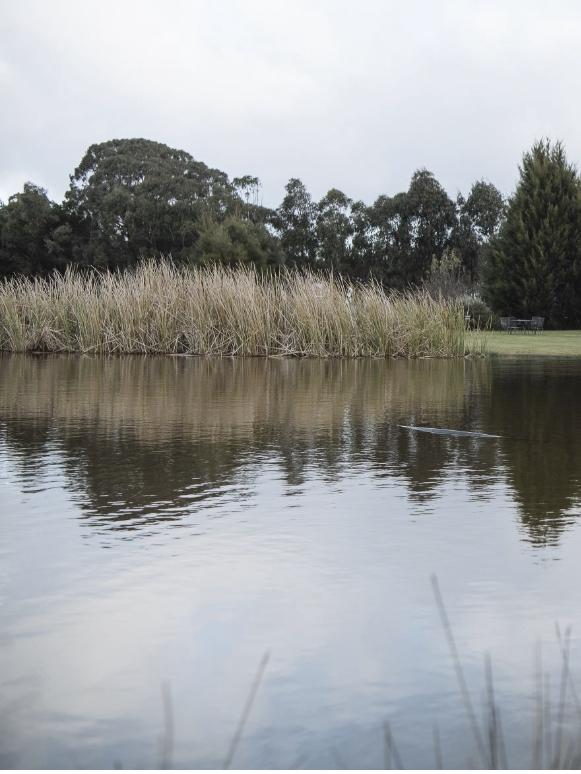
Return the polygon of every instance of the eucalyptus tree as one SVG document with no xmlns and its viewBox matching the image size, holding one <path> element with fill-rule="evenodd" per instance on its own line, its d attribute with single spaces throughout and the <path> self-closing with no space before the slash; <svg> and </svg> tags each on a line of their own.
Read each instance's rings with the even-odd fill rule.
<svg viewBox="0 0 581 774">
<path fill-rule="evenodd" d="M 400 288 L 408 281 L 409 262 L 411 251 L 411 232 L 406 193 L 399 193 L 392 197 L 384 195 L 380 196 L 368 210 L 367 242 L 369 246 L 367 256 L 367 274 L 375 277 L 387 285 Z"/>
<path fill-rule="evenodd" d="M 285 195 L 281 204 L 276 211 L 275 222 L 283 251 L 289 264 L 297 266 L 315 266 L 317 259 L 317 208 L 305 186 L 299 178 L 291 178 L 285 188 Z"/>
<path fill-rule="evenodd" d="M 218 219 L 224 218 L 232 207 L 236 193 L 226 174 L 194 159 L 189 153 L 144 139 L 120 139 L 90 146 L 70 180 L 70 187 L 66 195 L 66 209 L 77 225 L 83 262 L 97 265 L 129 265 L 143 255 L 171 254 L 176 259 L 186 259 L 192 255 L 199 235 L 199 226 L 204 216 L 210 215 Z"/>
<path fill-rule="evenodd" d="M 351 242 L 354 231 L 351 209 L 353 202 L 340 190 L 333 188 L 318 202 L 316 214 L 316 233 L 319 265 L 341 272 L 349 269 L 351 250 Z"/>
<path fill-rule="evenodd" d="M 0 273 L 4 275 L 15 274 L 43 274 L 55 268 L 62 268 L 71 257 L 71 227 L 66 221 L 61 208 L 48 198 L 46 190 L 32 183 L 28 182 L 24 184 L 23 191 L 10 196 L 8 202 L 0 207 Z"/>
<path fill-rule="evenodd" d="M 452 239 L 455 248 L 459 251 L 466 274 L 471 283 L 477 282 L 480 276 L 480 270 L 491 242 L 498 234 L 505 215 L 506 205 L 501 192 L 492 184 L 482 179 L 474 183 L 467 197 L 459 195 L 456 202 L 457 220 Z"/>
<path fill-rule="evenodd" d="M 425 277 L 434 257 L 440 257 L 449 245 L 451 233 L 455 223 L 456 212 L 454 203 L 432 173 L 425 169 L 414 172 L 406 197 L 404 206 L 409 225 L 411 250 L 408 271 L 409 281 L 417 282 Z"/>
<path fill-rule="evenodd" d="M 428 274 L 434 257 L 440 258 L 450 245 L 451 234 L 456 222 L 455 205 L 431 172 L 422 168 L 414 173 L 407 191 L 390 196 L 382 195 L 368 208 L 365 240 L 361 235 L 362 218 L 358 219 L 355 244 L 366 244 L 366 260 L 369 273 L 382 280 L 385 284 L 399 288 L 420 283 Z"/>
</svg>

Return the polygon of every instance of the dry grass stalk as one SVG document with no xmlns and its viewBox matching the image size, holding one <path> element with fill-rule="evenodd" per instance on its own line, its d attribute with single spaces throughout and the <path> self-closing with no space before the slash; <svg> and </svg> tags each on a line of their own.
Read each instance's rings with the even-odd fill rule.
<svg viewBox="0 0 581 774">
<path fill-rule="evenodd" d="M 459 357 L 469 354 L 461 303 L 435 298 L 422 291 L 401 294 L 389 293 L 377 284 L 352 284 L 340 278 L 290 271 L 265 276 L 252 268 L 229 268 L 218 266 L 200 269 L 178 267 L 167 261 L 148 261 L 127 272 L 104 272 L 71 270 L 45 278 L 11 278 L 0 283 L 0 350 L 8 351 L 76 352 L 105 354 L 142 353 L 267 356 L 338 357 Z M 472 337 L 472 352 L 482 354 L 483 344 Z"/>
</svg>

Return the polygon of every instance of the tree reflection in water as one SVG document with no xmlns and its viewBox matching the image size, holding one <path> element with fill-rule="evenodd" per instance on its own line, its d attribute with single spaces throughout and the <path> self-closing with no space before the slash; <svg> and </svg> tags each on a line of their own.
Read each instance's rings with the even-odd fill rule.
<svg viewBox="0 0 581 774">
<path fill-rule="evenodd" d="M 581 367 L 573 361 L 526 360 L 429 361 L 224 359 L 151 357 L 95 358 L 88 357 L 4 355 L 0 388 L 0 424 L 4 440 L 28 481 L 39 475 L 54 449 L 88 522 L 101 528 L 138 531 L 154 523 L 177 521 L 243 478 L 250 490 L 264 461 L 276 462 L 289 489 L 297 493 L 313 473 L 338 483 L 354 471 L 367 470 L 379 483 L 390 476 L 406 483 L 411 501 L 428 503 L 445 483 L 463 476 L 474 498 L 485 499 L 502 483 L 517 503 L 525 539 L 540 544 L 555 542 L 568 523 L 575 518 L 580 498 L 581 424 L 578 395 L 581 391 Z M 402 424 L 462 429 L 498 434 L 499 440 L 413 433 L 398 427 Z"/>
</svg>

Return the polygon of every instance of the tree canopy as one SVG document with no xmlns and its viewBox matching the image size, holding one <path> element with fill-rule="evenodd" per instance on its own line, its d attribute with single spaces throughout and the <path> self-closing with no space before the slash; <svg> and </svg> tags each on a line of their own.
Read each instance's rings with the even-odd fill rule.
<svg viewBox="0 0 581 774">
<path fill-rule="evenodd" d="M 72 232 L 62 214 L 61 208 L 50 201 L 45 190 L 31 183 L 26 183 L 22 192 L 11 196 L 6 205 L 0 207 L 0 274 L 7 275 L 16 273 L 27 274 L 40 274 L 65 265 L 69 256 L 69 251 Z"/>
<path fill-rule="evenodd" d="M 142 139 L 111 140 L 111 141 L 90 146 L 70 180 L 70 187 L 65 198 L 65 207 L 81 235 L 80 256 L 83 263 L 95 265 L 129 265 L 144 255 L 172 254 L 178 260 L 191 259 L 199 234 L 199 223 L 207 216 L 223 217 L 229 212 L 237 195 L 226 174 L 197 161 L 187 152 L 173 149 L 163 144 Z"/>
<path fill-rule="evenodd" d="M 70 263 L 99 267 L 128 267 L 145 257 L 170 256 L 176 261 L 196 264 L 217 261 L 226 263 L 251 262 L 263 267 L 285 263 L 291 266 L 328 269 L 362 279 L 374 277 L 385 284 L 399 288 L 424 281 L 435 258 L 439 260 L 448 249 L 454 247 L 473 280 L 477 276 L 480 251 L 495 231 L 502 206 L 502 195 L 489 183 L 476 183 L 466 200 L 452 201 L 432 173 L 425 169 L 414 172 L 408 190 L 391 196 L 381 195 L 370 207 L 333 187 L 317 202 L 298 178 L 289 179 L 281 205 L 274 211 L 262 206 L 259 179 L 249 174 L 230 180 L 227 174 L 193 158 L 189 153 L 147 139 L 117 139 L 90 146 L 70 178 L 70 186 L 61 205 L 50 201 L 43 189 L 29 183 L 5 205 L 0 205 L 0 271 L 4 273 L 42 274 Z"/>
</svg>

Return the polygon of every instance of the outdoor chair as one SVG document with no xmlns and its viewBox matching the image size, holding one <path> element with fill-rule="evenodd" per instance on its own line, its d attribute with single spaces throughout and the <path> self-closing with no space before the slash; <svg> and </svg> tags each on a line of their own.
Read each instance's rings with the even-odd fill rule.
<svg viewBox="0 0 581 774">
<path fill-rule="evenodd" d="M 511 317 L 500 317 L 501 330 L 510 333 L 514 330 L 517 330 L 517 326 L 515 320 L 515 318 Z"/>
<path fill-rule="evenodd" d="M 535 316 L 531 317 L 530 330 L 536 333 L 542 333 L 544 325 L 544 317 Z"/>
</svg>

